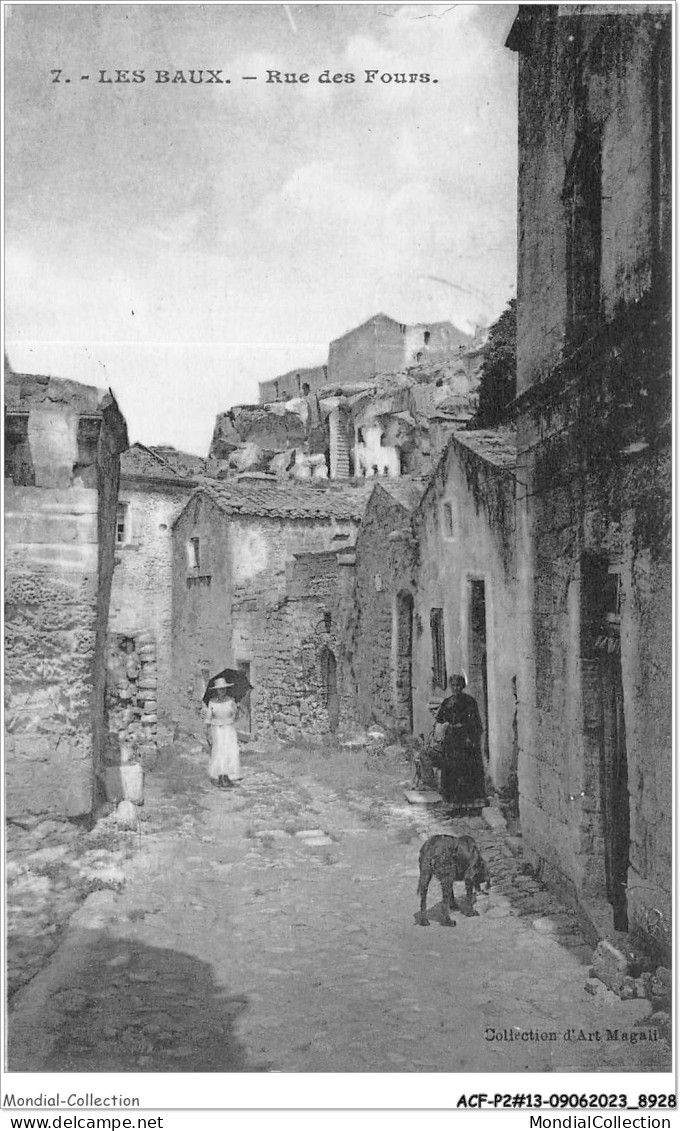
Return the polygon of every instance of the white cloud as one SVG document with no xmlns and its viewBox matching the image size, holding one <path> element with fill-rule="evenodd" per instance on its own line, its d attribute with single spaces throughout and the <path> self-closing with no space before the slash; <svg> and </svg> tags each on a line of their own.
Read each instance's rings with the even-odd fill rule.
<svg viewBox="0 0 680 1131">
<path fill-rule="evenodd" d="M 112 102 L 106 118 L 98 91 L 88 91 L 67 115 L 35 93 L 27 137 L 19 144 L 15 129 L 7 228 L 7 336 L 14 343 L 28 343 L 44 369 L 85 380 L 93 355 L 124 391 L 132 434 L 174 442 L 195 417 L 184 405 L 171 429 L 172 391 L 182 398 L 184 376 L 190 378 L 205 435 L 207 415 L 237 400 L 257 399 L 257 381 L 323 358 L 327 341 L 381 309 L 406 322 L 448 318 L 470 327 L 483 307 L 489 319 L 500 312 L 514 281 L 516 145 L 514 59 L 486 29 L 496 6 L 404 5 L 310 5 L 294 11 L 295 31 L 276 5 L 266 21 L 258 5 L 119 6 L 106 9 L 104 40 L 83 6 L 68 10 L 71 58 L 86 48 L 109 65 L 122 48 L 138 42 L 142 64 L 169 66 L 190 54 L 198 66 L 223 65 L 233 84 L 172 90 L 148 85 Z M 35 34 L 24 39 L 21 75 L 42 73 L 64 16 L 48 5 L 43 22 L 22 8 Z M 439 83 L 363 83 L 367 66 L 386 72 L 429 72 Z M 311 83 L 278 87 L 263 80 L 266 68 L 310 72 Z M 355 84 L 319 84 L 315 77 L 324 69 L 358 74 Z M 36 180 L 33 153 L 43 139 L 45 176 Z M 90 125 L 107 123 L 94 144 Z M 241 74 L 257 74 L 257 83 L 242 83 Z"/>
</svg>

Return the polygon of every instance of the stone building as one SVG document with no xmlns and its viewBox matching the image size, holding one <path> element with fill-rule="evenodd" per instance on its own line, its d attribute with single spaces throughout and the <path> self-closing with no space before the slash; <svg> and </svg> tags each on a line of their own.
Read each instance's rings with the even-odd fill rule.
<svg viewBox="0 0 680 1131">
<path fill-rule="evenodd" d="M 493 785 L 502 789 L 517 768 L 516 703 L 517 657 L 515 643 L 517 633 L 515 567 L 515 485 L 516 439 L 513 431 L 507 430 L 456 432 L 449 441 L 427 485 L 427 489 L 413 517 L 413 535 L 419 550 L 415 575 L 413 661 L 414 730 L 426 734 L 431 730 L 434 713 L 447 692 L 448 676 L 461 672 L 467 676 L 468 690 L 478 704 L 484 729 L 483 744 Z"/>
<path fill-rule="evenodd" d="M 519 246 L 517 362 L 518 370 L 517 556 L 521 646 L 519 679 L 520 807 L 523 835 L 544 861 L 544 871 L 589 910 L 593 923 L 670 936 L 672 763 L 671 756 L 671 322 L 670 318 L 671 130 L 671 14 L 669 6 L 521 6 L 507 43 L 519 56 Z"/>
<path fill-rule="evenodd" d="M 260 404 L 235 406 L 217 416 L 209 453 L 213 474 L 222 479 L 246 472 L 267 472 L 284 479 L 340 479 L 427 474 L 455 423 L 460 427 L 476 412 L 484 333 L 480 330 L 473 339 L 448 322 L 408 326 L 381 313 L 330 344 L 328 365 L 293 371 L 272 381 L 260 383 Z"/>
<path fill-rule="evenodd" d="M 325 364 L 314 367 L 295 369 L 281 376 L 271 380 L 259 383 L 259 404 L 263 405 L 272 402 L 284 401 L 301 396 L 303 385 L 308 384 L 314 393 L 328 383 L 328 368 Z"/>
<path fill-rule="evenodd" d="M 105 696 L 107 622 L 113 569 L 120 454 L 128 445 L 125 422 L 112 393 L 59 378 L 6 373 L 5 468 L 5 704 L 6 815 L 42 813 L 73 817 L 91 813 L 96 798 L 98 776 L 102 770 L 105 741 Z"/>
<path fill-rule="evenodd" d="M 116 521 L 115 565 L 110 604 L 109 627 L 114 655 L 130 647 L 128 642 L 144 638 L 146 648 L 154 644 L 158 694 L 146 698 L 157 703 L 154 712 L 166 723 L 172 712 L 172 525 L 205 471 L 206 460 L 171 448 L 151 447 L 136 443 L 121 457 L 121 475 Z"/>
<path fill-rule="evenodd" d="M 285 586 L 281 598 L 262 613 L 247 606 L 235 611 L 235 638 L 241 651 L 250 652 L 249 669 L 257 681 L 248 726 L 266 739 L 296 740 L 333 734 L 352 723 L 355 717 L 354 686 L 348 676 L 344 631 L 352 587 L 354 558 L 353 549 L 354 530 L 332 536 L 333 549 L 326 551 L 294 553 L 286 568 Z"/>
<path fill-rule="evenodd" d="M 356 687 L 356 713 L 358 720 L 365 725 L 374 722 L 409 735 L 414 729 L 412 650 L 414 632 L 413 609 L 417 567 L 417 548 L 412 533 L 412 515 L 425 489 L 425 483 L 402 480 L 380 482 L 373 488 L 356 541 L 353 599 L 353 614 L 347 624 L 347 648 L 352 682 Z"/>
<path fill-rule="evenodd" d="M 455 432 L 427 481 L 403 479 L 374 487 L 357 540 L 351 653 L 359 717 L 365 723 L 373 720 L 402 732 L 429 735 L 437 708 L 447 692 L 447 677 L 464 670 L 482 716 L 490 776 L 496 786 L 503 786 L 516 768 L 516 632 L 514 537 L 515 437 L 510 429 L 493 432 Z"/>
<path fill-rule="evenodd" d="M 254 688 L 249 703 L 251 732 L 259 736 L 324 733 L 335 728 L 344 716 L 348 693 L 338 672 L 337 623 L 333 616 L 345 583 L 344 564 L 367 500 L 366 489 L 322 483 L 282 485 L 261 479 L 223 482 L 206 480 L 194 493 L 173 525 L 173 691 L 178 719 L 195 726 L 204 689 L 210 676 L 227 666 L 244 670 Z"/>
<path fill-rule="evenodd" d="M 300 397 L 305 382 L 313 392 L 328 391 L 333 385 L 350 384 L 369 380 L 382 373 L 394 373 L 420 362 L 424 363 L 441 357 L 467 353 L 474 339 L 447 321 L 411 325 L 401 324 L 381 312 L 330 343 L 327 364 L 306 368 L 298 368 L 272 380 L 259 383 L 259 405 L 290 400 Z"/>
<path fill-rule="evenodd" d="M 448 322 L 413 325 L 401 324 L 381 312 L 329 344 L 328 381 L 330 385 L 355 382 L 372 378 L 379 374 L 396 372 L 418 362 L 443 354 L 450 354 L 469 345 L 474 339 Z"/>
</svg>

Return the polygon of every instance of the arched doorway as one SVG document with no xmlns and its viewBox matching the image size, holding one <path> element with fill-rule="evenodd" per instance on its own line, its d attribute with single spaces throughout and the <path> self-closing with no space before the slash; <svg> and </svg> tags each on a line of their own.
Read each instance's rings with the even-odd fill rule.
<svg viewBox="0 0 680 1131">
<path fill-rule="evenodd" d="M 402 590 L 397 595 L 396 602 L 395 645 L 395 712 L 400 722 L 412 733 L 413 727 L 412 666 L 413 606 L 413 596 L 408 590 Z"/>
<path fill-rule="evenodd" d="M 337 685 L 337 665 L 336 658 L 332 650 L 325 646 L 320 653 L 322 683 L 325 705 L 328 713 L 329 727 L 331 733 L 337 732 L 339 721 L 339 701 Z"/>
</svg>

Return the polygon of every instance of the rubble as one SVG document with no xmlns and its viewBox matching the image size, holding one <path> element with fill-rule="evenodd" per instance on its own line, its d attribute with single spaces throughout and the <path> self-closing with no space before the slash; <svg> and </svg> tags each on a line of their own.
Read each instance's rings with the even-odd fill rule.
<svg viewBox="0 0 680 1131">
<path fill-rule="evenodd" d="M 309 404 L 300 392 L 305 371 L 293 372 L 282 379 L 261 384 L 264 401 L 259 405 L 239 405 L 217 415 L 207 463 L 208 474 L 223 479 L 245 471 L 269 471 L 279 478 L 314 479 L 352 476 L 362 478 L 428 473 L 450 430 L 464 427 L 475 415 L 482 357 L 483 334 L 462 347 L 459 343 L 419 358 L 400 368 L 386 369 L 377 357 L 375 373 L 361 380 L 329 380 L 325 367 L 314 371 L 313 389 L 318 407 L 318 422 L 311 427 Z"/>
</svg>

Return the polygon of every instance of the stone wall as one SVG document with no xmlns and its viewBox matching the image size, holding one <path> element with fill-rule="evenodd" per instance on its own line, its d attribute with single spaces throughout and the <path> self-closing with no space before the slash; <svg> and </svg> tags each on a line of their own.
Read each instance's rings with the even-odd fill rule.
<svg viewBox="0 0 680 1131">
<path fill-rule="evenodd" d="M 106 625 L 113 556 L 119 454 L 127 445 L 125 424 L 110 394 L 69 381 L 11 374 L 6 383 L 9 424 L 5 486 L 6 634 L 5 647 L 7 816 L 44 812 L 62 816 L 78 816 L 91 812 L 95 800 L 96 782 L 103 758 Z"/>
<path fill-rule="evenodd" d="M 519 554 L 525 617 L 520 655 L 523 671 L 520 681 L 520 807 L 524 834 L 562 885 L 566 884 L 582 903 L 608 899 L 605 811 L 602 771 L 611 741 L 608 696 L 621 695 L 630 835 L 627 899 L 629 924 L 645 918 L 650 907 L 670 916 L 671 810 L 671 680 L 670 449 L 661 442 L 654 452 L 634 453 L 612 465 L 602 479 L 594 475 L 580 480 L 575 469 L 582 455 L 564 441 L 559 452 L 565 479 L 546 483 L 542 446 L 528 443 L 528 427 L 520 431 L 527 448 L 520 453 L 520 473 L 530 505 L 520 523 Z M 603 595 L 609 583 L 618 585 L 617 607 L 600 607 L 590 591 L 593 566 L 600 575 L 596 583 Z"/>
<path fill-rule="evenodd" d="M 335 384 L 356 382 L 383 373 L 395 373 L 407 366 L 442 357 L 452 357 L 471 343 L 472 338 L 448 322 L 412 325 L 401 324 L 383 314 L 379 314 L 330 343 L 328 361 L 328 383 Z"/>
<path fill-rule="evenodd" d="M 151 633 L 143 631 L 130 634 L 109 633 L 106 698 L 108 733 L 106 743 L 106 763 L 110 766 L 130 765 L 138 763 L 145 769 L 154 767 L 158 749 L 158 673 L 156 644 Z"/>
<path fill-rule="evenodd" d="M 328 379 L 330 384 L 354 383 L 374 376 L 380 372 L 398 372 L 405 362 L 405 337 L 406 327 L 383 315 L 378 315 L 329 344 Z"/>
<path fill-rule="evenodd" d="M 116 545 L 109 621 L 111 633 L 130 636 L 143 632 L 150 632 L 157 649 L 158 679 L 158 709 L 164 721 L 171 717 L 174 700 L 172 673 L 172 526 L 193 488 L 172 483 L 154 483 L 136 484 L 123 481 L 120 492 L 120 502 L 126 506 L 126 528 L 124 542 Z"/>
<path fill-rule="evenodd" d="M 459 330 L 451 322 L 438 322 L 419 324 L 406 327 L 405 337 L 405 361 L 407 365 L 411 362 L 420 362 L 439 357 L 455 355 L 458 351 L 462 352 L 472 340 L 470 336 Z"/>
<path fill-rule="evenodd" d="M 326 365 L 321 365 L 316 367 L 297 369 L 269 381 L 259 383 L 259 403 L 262 405 L 273 402 L 289 400 L 300 396 L 303 384 L 308 383 L 311 390 L 315 392 L 324 387 L 328 381 L 328 370 Z"/>
<path fill-rule="evenodd" d="M 78 471 L 82 482 L 89 469 L 96 467 L 96 482 L 98 494 L 97 536 L 98 540 L 98 577 L 92 714 L 96 773 L 101 769 L 107 737 L 107 727 L 105 703 L 108 632 L 111 593 L 115 560 L 114 556 L 120 476 L 120 455 L 128 446 L 126 430 L 116 404 L 107 399 L 104 404 L 98 436 L 91 435 L 87 445 L 80 443 Z"/>
<path fill-rule="evenodd" d="M 636 555 L 632 562 L 630 593 L 632 604 L 629 629 L 624 638 L 622 660 L 626 667 L 626 684 L 629 689 L 629 701 L 626 721 L 628 746 L 629 778 L 634 783 L 631 792 L 631 846 L 628 888 L 629 915 L 633 924 L 654 924 L 649 911 L 658 908 L 664 914 L 666 924 L 670 924 L 673 911 L 671 882 L 673 861 L 672 808 L 673 747 L 672 734 L 672 628 L 669 614 L 672 583 L 671 548 L 662 556 L 647 549 Z M 662 475 L 669 512 L 671 504 L 669 489 L 672 474 L 669 447 Z"/>
<path fill-rule="evenodd" d="M 233 578 L 232 615 L 232 656 L 234 664 L 250 664 L 252 729 L 258 735 L 292 738 L 292 733 L 326 733 L 329 729 L 326 681 L 319 652 L 325 647 L 335 657 L 337 681 L 341 679 L 336 627 L 328 628 L 328 613 L 332 620 L 338 596 L 337 554 L 356 524 L 309 521 L 253 520 L 233 519 L 233 546 L 239 550 L 232 559 Z M 343 690 L 338 690 L 339 701 L 346 699 Z"/>
<path fill-rule="evenodd" d="M 354 616 L 347 627 L 349 643 L 347 649 L 350 659 L 350 681 L 356 686 L 357 710 L 360 721 L 365 724 L 375 721 L 389 728 L 410 730 L 405 695 L 397 695 L 395 623 L 398 593 L 403 592 L 412 593 L 415 579 L 415 560 L 410 533 L 410 513 L 380 487 L 376 487 L 367 507 L 361 529 L 357 538 L 354 599 Z"/>
<path fill-rule="evenodd" d="M 623 16 L 582 14 L 577 6 L 564 9 L 553 6 L 534 19 L 528 14 L 519 28 L 519 139 L 520 161 L 518 207 L 518 337 L 525 345 L 518 354 L 518 392 L 540 379 L 560 360 L 568 327 L 568 288 L 564 190 L 569 169 L 586 130 L 598 134 L 601 165 L 601 196 L 600 293 L 604 314 L 610 318 L 618 303 L 636 301 L 649 289 L 654 256 L 670 257 L 670 62 L 669 15 L 632 8 Z"/>
<path fill-rule="evenodd" d="M 517 768 L 516 724 L 517 634 L 514 550 L 514 469 L 500 468 L 469 449 L 462 438 L 451 440 L 414 517 L 414 534 L 419 544 L 419 566 L 416 577 L 413 671 L 414 725 L 416 732 L 427 734 L 432 727 L 434 710 L 447 692 L 434 682 L 431 610 L 442 609 L 446 676 L 461 672 L 468 676 L 468 691 L 477 701 L 484 725 L 484 745 L 488 751 L 490 776 L 497 787 L 504 787 Z M 483 619 L 477 604 L 484 600 Z"/>
<path fill-rule="evenodd" d="M 341 623 L 338 616 L 343 594 L 350 583 L 350 570 L 338 563 L 338 553 L 331 551 L 297 555 L 289 567 L 285 599 L 279 604 L 236 620 L 235 639 L 240 639 L 240 648 L 247 652 L 256 689 L 253 693 L 253 728 L 259 737 L 298 741 L 303 737 L 318 737 L 334 733 L 352 719 L 353 689 L 343 660 Z"/>
<path fill-rule="evenodd" d="M 95 742 L 93 730 L 94 676 L 98 589 L 97 491 L 93 489 L 16 488 L 5 485 L 6 604 L 5 677 L 9 700 L 5 717 L 8 816 L 38 811 L 73 816 L 90 812 L 94 798 Z"/>
<path fill-rule="evenodd" d="M 523 836 L 544 860 L 545 871 L 595 915 L 608 906 L 608 925 L 649 927 L 652 921 L 671 935 L 671 667 L 670 284 L 668 230 L 670 211 L 670 21 L 667 13 L 639 8 L 618 15 L 529 8 L 521 10 L 509 42 L 520 52 L 520 187 L 519 191 L 517 561 L 520 620 L 519 782 Z M 573 198 L 579 206 L 572 213 L 565 205 Z"/>
<path fill-rule="evenodd" d="M 248 665 L 254 690 L 251 695 L 252 733 L 271 733 L 272 720 L 270 716 L 272 669 L 280 671 L 273 683 L 280 689 L 287 663 L 293 669 L 300 661 L 302 641 L 319 630 L 319 604 L 327 604 L 326 584 L 299 581 L 308 567 L 301 565 L 296 580 L 291 573 L 296 556 L 341 548 L 357 523 L 315 519 L 286 520 L 242 515 L 227 515 L 205 496 L 196 496 L 175 523 L 173 558 L 173 687 L 178 717 L 195 724 L 200 714 L 200 703 L 208 677 L 225 667 Z M 199 537 L 201 548 L 201 569 L 197 571 L 187 565 L 187 543 Z M 287 608 L 289 584 L 298 605 Z M 305 605 L 301 597 L 309 597 L 315 605 Z"/>
<path fill-rule="evenodd" d="M 175 720 L 194 725 L 200 717 L 202 696 L 209 678 L 231 663 L 232 603 L 233 583 L 231 569 L 232 546 L 229 525 L 222 511 L 207 497 L 197 493 L 180 514 L 173 527 L 172 588 L 172 712 Z M 197 567 L 190 560 L 191 538 L 199 540 L 200 563 Z"/>
</svg>

